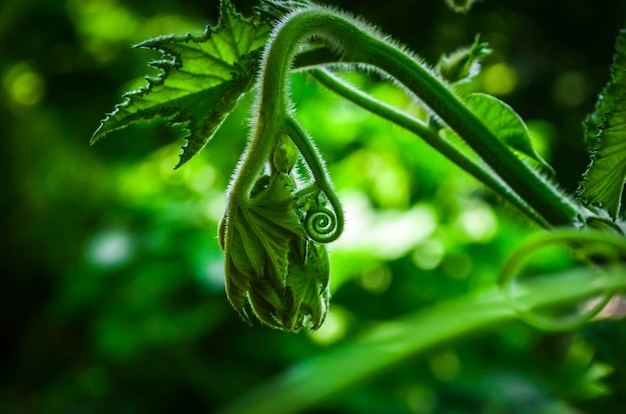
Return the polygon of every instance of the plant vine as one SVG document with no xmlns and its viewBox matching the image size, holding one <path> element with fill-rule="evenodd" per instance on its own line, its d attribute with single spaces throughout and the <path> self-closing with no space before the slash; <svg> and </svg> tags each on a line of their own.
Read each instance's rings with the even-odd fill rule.
<svg viewBox="0 0 626 414">
<path fill-rule="evenodd" d="M 226 293 L 233 306 L 245 321 L 251 323 L 249 308 L 265 325 L 294 332 L 304 327 L 318 329 L 328 313 L 330 268 L 325 244 L 338 240 L 344 229 L 344 211 L 323 160 L 310 135 L 297 120 L 289 92 L 289 76 L 295 70 L 305 71 L 332 91 L 375 114 L 418 135 L 446 157 L 503 197 L 538 225 L 549 230 L 562 227 L 579 230 L 552 236 L 518 250 L 504 270 L 502 278 L 503 292 L 524 319 L 544 327 L 573 328 L 590 319 L 616 292 L 608 290 L 602 302 L 572 323 L 550 322 L 517 306 L 509 290 L 526 257 L 543 246 L 556 243 L 575 247 L 576 252 L 586 251 L 590 268 L 604 261 L 619 265 L 625 256 L 626 247 L 615 238 L 623 235 L 619 208 L 625 173 L 606 181 L 607 171 L 617 167 L 622 173 L 626 153 L 616 150 L 624 109 L 622 101 L 626 88 L 623 73 L 625 34 L 620 37 L 612 81 L 588 126 L 599 129 L 597 150 L 581 184 L 579 200 L 565 193 L 554 180 L 552 168 L 535 152 L 527 126 L 515 111 L 499 99 L 482 93 L 460 94 L 455 85 L 468 81 L 478 73 L 481 60 L 490 53 L 487 45 L 476 40 L 472 45 L 442 59 L 433 71 L 419 58 L 366 23 L 340 11 L 305 1 L 262 1 L 255 16 L 246 18 L 237 13 L 229 0 L 222 0 L 220 22 L 200 36 L 162 37 L 140 44 L 171 57 L 154 64 L 165 71 L 159 78 L 150 80 L 147 87 L 131 93 L 103 122 L 92 138 L 93 143 L 109 132 L 159 115 L 190 130 L 178 167 L 203 148 L 228 113 L 234 109 L 240 96 L 256 85 L 258 94 L 253 111 L 249 140 L 230 182 L 225 212 L 219 226 L 219 240 L 225 256 Z M 429 110 L 429 120 L 416 119 L 356 89 L 332 73 L 329 68 L 374 72 L 390 79 Z M 453 1 L 449 6 L 467 12 L 472 1 Z M 609 254 L 598 259 L 595 247 L 611 246 Z M 206 64 L 186 69 L 185 63 L 199 59 Z M 610 233 L 601 236 L 580 232 L 582 228 Z M 470 147 L 468 152 L 455 143 L 458 137 Z"/>
</svg>

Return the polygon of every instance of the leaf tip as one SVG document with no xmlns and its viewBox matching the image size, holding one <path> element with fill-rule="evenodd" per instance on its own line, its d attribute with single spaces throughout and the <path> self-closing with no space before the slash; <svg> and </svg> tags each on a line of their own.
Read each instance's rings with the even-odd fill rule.
<svg viewBox="0 0 626 414">
<path fill-rule="evenodd" d="M 178 169 L 187 163 L 191 157 L 186 157 L 185 158 L 184 153 L 181 153 L 178 161 L 174 167 L 173 169 L 176 170 Z"/>
<path fill-rule="evenodd" d="M 106 135 L 108 131 L 104 128 L 104 122 L 106 121 L 102 121 L 98 128 L 96 130 L 92 135 L 90 139 L 89 144 L 91 146 L 95 144 Z"/>
</svg>

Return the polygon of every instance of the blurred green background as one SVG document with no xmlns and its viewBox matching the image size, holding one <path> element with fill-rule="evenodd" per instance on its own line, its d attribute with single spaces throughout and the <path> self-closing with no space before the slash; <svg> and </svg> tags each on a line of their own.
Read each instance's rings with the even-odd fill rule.
<svg viewBox="0 0 626 414">
<path fill-rule="evenodd" d="M 296 363 L 351 340 L 365 329 L 496 282 L 498 270 L 514 248 L 537 229 L 420 141 L 328 93 L 304 76 L 293 77 L 293 93 L 300 119 L 317 140 L 348 213 L 345 237 L 331 246 L 333 301 L 329 318 L 320 332 L 291 334 L 243 324 L 229 305 L 223 290 L 222 255 L 215 236 L 229 178 L 245 142 L 250 95 L 203 152 L 178 171 L 173 170 L 182 141 L 181 132 L 154 121 L 116 132 L 93 148 L 87 145 L 105 112 L 111 111 L 124 91 L 143 85 L 148 61 L 159 56 L 129 46 L 147 38 L 170 33 L 200 32 L 218 17 L 218 0 L 4 0 L 0 5 L 0 108 L 2 207 L 2 283 L 0 287 L 0 413 L 208 413 L 240 397 Z M 626 22 L 625 1 L 586 2 L 527 0 L 478 2 L 468 15 L 455 15 L 439 0 L 334 2 L 388 31 L 434 65 L 440 55 L 472 42 L 477 33 L 494 48 L 477 86 L 511 104 L 526 120 L 543 155 L 553 163 L 562 186 L 573 192 L 588 159 L 580 125 L 608 78 L 614 39 Z M 406 360 L 330 398 L 310 412 L 351 413 L 615 413 L 626 404 L 626 328 L 623 322 L 598 322 L 575 334 L 545 334 L 517 324 L 481 332 Z M 349 78 L 359 86 L 410 112 L 416 110 L 403 94 L 389 85 L 356 75 Z M 247 14 L 255 2 L 239 0 L 233 3 Z"/>
</svg>

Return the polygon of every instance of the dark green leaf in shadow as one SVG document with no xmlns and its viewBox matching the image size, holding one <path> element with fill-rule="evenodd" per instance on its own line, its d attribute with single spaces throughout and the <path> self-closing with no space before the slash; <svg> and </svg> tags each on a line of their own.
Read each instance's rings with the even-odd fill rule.
<svg viewBox="0 0 626 414">
<path fill-rule="evenodd" d="M 611 67 L 611 73 L 612 77 L 599 95 L 594 111 L 588 115 L 584 122 L 585 132 L 585 136 L 592 150 L 598 143 L 598 138 L 605 115 L 615 108 L 615 99 L 620 97 L 625 91 L 624 85 L 626 85 L 626 28 L 619 33 L 615 46 L 616 52 L 613 65 Z"/>
<path fill-rule="evenodd" d="M 585 119 L 586 134 L 592 146 L 591 162 L 584 174 L 578 190 L 578 195 L 584 203 L 601 206 L 606 209 L 612 218 L 616 219 L 619 213 L 626 172 L 626 30 L 622 30 L 617 40 L 615 61 L 612 66 L 612 78 L 600 95 L 595 111 Z"/>
</svg>

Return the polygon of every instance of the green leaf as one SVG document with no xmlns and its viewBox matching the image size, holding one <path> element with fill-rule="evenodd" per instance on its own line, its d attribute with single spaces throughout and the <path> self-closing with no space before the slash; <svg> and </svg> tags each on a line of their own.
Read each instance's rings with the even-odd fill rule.
<svg viewBox="0 0 626 414">
<path fill-rule="evenodd" d="M 623 189 L 626 176 L 626 108 L 624 101 L 626 95 L 622 95 L 615 103 L 617 107 L 607 113 L 601 126 L 601 131 L 598 136 L 598 143 L 593 151 L 591 163 L 584 174 L 578 193 L 581 200 L 587 204 L 600 206 L 607 210 L 610 216 L 615 220 L 619 213 Z"/>
<path fill-rule="evenodd" d="M 295 326 L 303 326 L 309 323 L 312 330 L 317 330 L 324 321 L 329 307 L 330 295 L 329 283 L 330 277 L 330 266 L 326 246 L 311 240 L 305 240 L 305 253 L 292 251 L 292 255 L 289 265 L 288 285 L 290 289 L 289 292 L 293 299 L 293 308 L 290 313 L 296 317 Z"/>
<path fill-rule="evenodd" d="M 272 174 L 259 177 L 252 186 L 250 197 L 232 198 L 220 225 L 219 240 L 225 254 L 226 289 L 229 300 L 245 321 L 251 323 L 246 307 L 247 302 L 259 320 L 269 326 L 288 331 L 297 331 L 304 326 L 316 331 L 321 326 L 328 311 L 330 296 L 329 284 L 330 268 L 326 247 L 309 237 L 302 222 L 312 208 L 323 209 L 315 200 L 308 199 L 310 193 L 303 195 L 298 189 L 298 182 L 293 172 L 299 154 L 292 152 L 295 148 L 289 137 L 283 136 L 278 141 L 269 157 L 273 164 Z"/>
<path fill-rule="evenodd" d="M 150 63 L 163 71 L 157 79 L 148 79 L 148 86 L 125 95 L 125 101 L 117 106 L 103 121 L 91 140 L 92 144 L 112 131 L 124 128 L 135 122 L 160 116 L 172 123 L 181 123 L 188 130 L 187 141 L 176 168 L 181 166 L 199 152 L 210 139 L 226 117 L 235 107 L 240 96 L 252 87 L 262 49 L 268 37 L 271 26 L 265 19 L 259 16 L 245 18 L 237 12 L 229 0 L 222 0 L 220 18 L 216 27 L 208 27 L 202 35 L 169 36 L 156 38 L 142 43 L 137 46 L 162 52 L 166 58 Z"/>
<path fill-rule="evenodd" d="M 606 209 L 610 216 L 615 220 L 619 213 L 623 189 L 626 176 L 626 30 L 622 30 L 618 37 L 616 47 L 616 55 L 611 70 L 613 76 L 600 95 L 595 111 L 585 119 L 586 135 L 592 145 L 591 163 L 584 174 L 578 190 L 578 195 L 584 203 L 591 205 L 598 205 Z"/>
<path fill-rule="evenodd" d="M 266 187 L 246 203 L 240 206 L 235 214 L 229 215 L 227 219 L 227 225 L 232 226 L 232 241 L 234 245 L 229 247 L 225 254 L 231 257 L 235 266 L 248 277 L 253 278 L 266 273 L 272 276 L 274 284 L 285 286 L 288 269 L 288 256 L 292 239 L 307 237 L 301 225 L 296 206 L 297 198 L 292 194 L 295 190 L 295 184 L 290 174 L 278 173 L 271 177 Z"/>
<path fill-rule="evenodd" d="M 585 131 L 585 135 L 591 147 L 594 148 L 598 143 L 598 136 L 601 130 L 603 120 L 608 113 L 615 109 L 615 100 L 619 98 L 625 92 L 626 78 L 626 28 L 619 33 L 616 43 L 616 53 L 614 57 L 614 61 L 611 67 L 611 78 L 598 97 L 594 112 L 588 115 L 584 122 Z"/>
<path fill-rule="evenodd" d="M 539 155 L 533 145 L 530 133 L 526 125 L 519 115 L 508 105 L 500 100 L 490 95 L 479 93 L 474 93 L 467 96 L 465 100 L 468 106 L 477 117 L 499 138 L 507 145 L 516 152 L 532 162 L 543 172 L 549 175 L 554 175 L 554 171 L 550 165 Z"/>
</svg>

